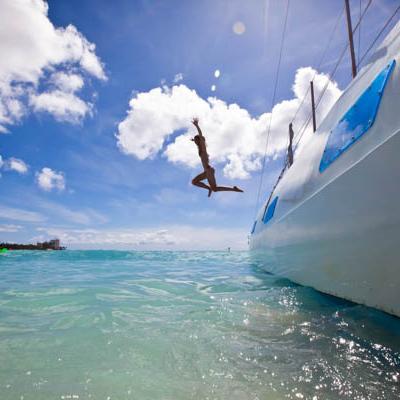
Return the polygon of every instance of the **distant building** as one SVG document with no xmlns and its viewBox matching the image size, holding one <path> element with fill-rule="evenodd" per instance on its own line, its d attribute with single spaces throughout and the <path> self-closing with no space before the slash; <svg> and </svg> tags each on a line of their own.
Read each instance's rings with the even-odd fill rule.
<svg viewBox="0 0 400 400">
<path fill-rule="evenodd" d="M 37 242 L 36 246 L 38 250 L 39 249 L 45 249 L 60 250 L 61 248 L 59 239 L 53 239 L 47 242 Z"/>
<path fill-rule="evenodd" d="M 60 248 L 60 240 L 58 239 L 54 239 L 49 241 L 50 248 L 53 248 L 55 250 L 59 250 Z"/>
</svg>

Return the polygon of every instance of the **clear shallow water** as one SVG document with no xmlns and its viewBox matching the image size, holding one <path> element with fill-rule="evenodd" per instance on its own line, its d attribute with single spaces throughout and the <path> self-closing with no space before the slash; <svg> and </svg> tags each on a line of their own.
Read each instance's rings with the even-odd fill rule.
<svg viewBox="0 0 400 400">
<path fill-rule="evenodd" d="M 0 399 L 111 399 L 230 399 L 396 399 L 400 397 L 400 320 L 376 311 L 328 296 L 265 273 L 251 261 L 247 253 L 192 252 L 152 252 L 67 251 L 63 252 L 12 252 L 0 257 Z"/>
</svg>

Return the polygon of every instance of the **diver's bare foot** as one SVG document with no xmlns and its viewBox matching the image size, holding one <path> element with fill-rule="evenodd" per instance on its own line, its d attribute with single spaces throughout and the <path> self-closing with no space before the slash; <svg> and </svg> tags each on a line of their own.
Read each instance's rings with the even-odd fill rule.
<svg viewBox="0 0 400 400">
<path fill-rule="evenodd" d="M 236 186 L 233 187 L 234 191 L 238 192 L 242 192 L 244 191 L 240 189 Z"/>
</svg>

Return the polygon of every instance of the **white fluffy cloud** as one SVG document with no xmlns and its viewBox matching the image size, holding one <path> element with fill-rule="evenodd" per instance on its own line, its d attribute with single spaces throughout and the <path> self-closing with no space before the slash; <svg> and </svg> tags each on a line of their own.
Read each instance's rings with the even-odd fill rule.
<svg viewBox="0 0 400 400">
<path fill-rule="evenodd" d="M 63 172 L 57 172 L 48 167 L 44 167 L 41 171 L 36 173 L 36 179 L 39 187 L 46 191 L 50 191 L 54 189 L 61 191 L 65 189 L 65 178 Z"/>
<path fill-rule="evenodd" d="M 236 104 L 229 104 L 215 97 L 210 97 L 206 100 L 201 98 L 196 92 L 181 84 L 170 88 L 165 86 L 155 88 L 147 92 L 138 93 L 130 100 L 128 113 L 126 117 L 118 126 L 117 138 L 119 147 L 124 153 L 132 155 L 141 160 L 154 157 L 162 151 L 164 156 L 171 162 L 185 165 L 189 167 L 197 167 L 199 163 L 196 147 L 189 139 L 197 133 L 189 121 L 195 116 L 200 117 L 201 127 L 206 137 L 211 162 L 222 164 L 225 176 L 229 178 L 248 178 L 251 172 L 260 169 L 265 149 L 266 131 L 272 113 L 265 113 L 253 118 L 247 110 Z M 275 156 L 287 147 L 288 137 L 288 126 L 309 87 L 310 80 L 314 77 L 314 86 L 317 97 L 329 79 L 326 75 L 318 73 L 308 66 L 297 71 L 292 89 L 294 94 L 292 99 L 283 101 L 274 106 L 270 137 L 267 156 Z M 329 82 L 325 95 L 318 109 L 317 117 L 319 121 L 324 117 L 341 93 L 335 82 Z M 310 102 L 308 95 L 294 123 L 295 132 L 309 116 Z M 166 144 L 167 139 L 178 132 L 172 143 Z M 305 135 L 306 136 L 311 133 L 311 126 Z"/>
<path fill-rule="evenodd" d="M 173 83 L 177 84 L 175 83 L 177 83 L 183 80 L 184 76 L 183 77 L 183 73 L 178 73 L 174 76 Z"/>
<path fill-rule="evenodd" d="M 48 4 L 42 0 L 0 0 L 0 13 L 2 21 L 0 27 L 0 131 L 7 131 L 7 126 L 18 122 L 28 111 L 31 104 L 36 111 L 46 111 L 61 119 L 76 122 L 90 111 L 90 104 L 82 105 L 86 103 L 74 94 L 83 87 L 83 76 L 91 76 L 101 79 L 107 79 L 103 67 L 95 52 L 95 45 L 91 43 L 72 25 L 56 28 L 48 18 Z"/>
<path fill-rule="evenodd" d="M 12 157 L 4 160 L 0 154 L 0 169 L 15 171 L 21 174 L 25 174 L 27 173 L 29 168 L 27 164 L 22 160 L 17 158 Z"/>
<path fill-rule="evenodd" d="M 61 72 L 57 72 L 51 75 L 51 82 L 58 88 L 66 92 L 74 92 L 81 89 L 84 85 L 83 77 L 77 74 Z"/>
<path fill-rule="evenodd" d="M 30 104 L 35 111 L 44 111 L 54 115 L 53 116 L 60 121 L 66 121 L 75 123 L 80 121 L 88 112 L 89 114 L 92 107 L 90 103 L 86 103 L 73 93 L 67 92 L 60 90 L 54 90 L 47 92 L 41 93 L 37 95 L 32 95 L 30 99 Z"/>
<path fill-rule="evenodd" d="M 11 157 L 4 162 L 6 170 L 7 169 L 12 170 L 17 172 L 21 174 L 24 174 L 28 172 L 28 166 L 23 160 Z"/>
</svg>

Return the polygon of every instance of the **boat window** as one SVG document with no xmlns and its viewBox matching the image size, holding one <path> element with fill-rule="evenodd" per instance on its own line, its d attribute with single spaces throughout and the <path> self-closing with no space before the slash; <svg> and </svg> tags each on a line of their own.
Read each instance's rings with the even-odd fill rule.
<svg viewBox="0 0 400 400">
<path fill-rule="evenodd" d="M 278 201 L 278 197 L 275 197 L 274 199 L 269 205 L 263 218 L 263 222 L 266 223 L 272 219 L 274 215 L 275 209 Z"/>
<path fill-rule="evenodd" d="M 363 135 L 367 132 L 374 123 L 382 96 L 388 79 L 395 65 L 395 60 L 393 60 L 380 72 L 365 91 L 361 95 L 353 105 L 340 120 L 338 124 L 331 132 L 328 140 L 320 163 L 319 170 L 321 173 L 328 168 L 330 164 L 334 161 Z"/>
</svg>

